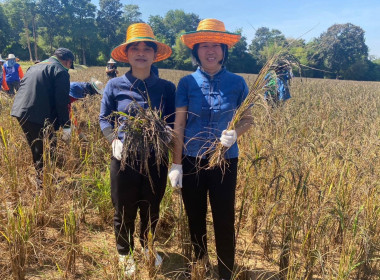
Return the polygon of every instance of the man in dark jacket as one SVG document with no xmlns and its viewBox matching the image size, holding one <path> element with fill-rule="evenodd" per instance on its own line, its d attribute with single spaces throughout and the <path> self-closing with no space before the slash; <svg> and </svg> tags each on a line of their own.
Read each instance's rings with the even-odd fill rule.
<svg viewBox="0 0 380 280">
<path fill-rule="evenodd" d="M 73 69 L 74 54 L 68 49 L 64 48 L 58 48 L 50 58 L 30 67 L 21 81 L 20 87 L 15 97 L 11 113 L 12 116 L 16 117 L 26 136 L 29 145 L 32 151 L 33 160 L 37 173 L 39 183 L 41 182 L 43 166 L 43 145 L 44 129 L 47 125 L 51 125 L 54 131 L 58 130 L 61 126 L 63 129 L 63 134 L 62 138 L 66 140 L 70 139 L 71 131 L 71 127 L 68 109 L 70 84 L 69 68 Z M 53 156 L 56 143 L 53 137 L 55 133 L 47 134 L 52 141 L 50 152 Z"/>
</svg>

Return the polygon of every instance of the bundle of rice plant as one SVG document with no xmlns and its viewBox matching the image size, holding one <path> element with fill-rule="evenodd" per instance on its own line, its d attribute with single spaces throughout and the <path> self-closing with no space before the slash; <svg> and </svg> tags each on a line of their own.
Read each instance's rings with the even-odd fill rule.
<svg viewBox="0 0 380 280">
<path fill-rule="evenodd" d="M 136 162 L 139 166 L 139 172 L 148 176 L 151 183 L 152 183 L 151 177 L 149 173 L 149 162 L 155 161 L 152 163 L 157 166 L 158 171 L 162 164 L 168 164 L 168 150 L 173 151 L 173 142 L 174 132 L 161 117 L 161 112 L 150 107 L 146 108 L 142 108 L 137 102 L 133 101 L 130 107 L 133 108 L 133 114 L 121 112 L 116 112 L 118 123 L 118 127 L 121 127 L 121 131 L 124 132 L 124 138 L 121 162 L 121 169 L 124 170 L 126 165 L 136 168 Z"/>
<path fill-rule="evenodd" d="M 250 111 L 255 102 L 261 98 L 268 89 L 266 76 L 269 72 L 273 70 L 279 65 L 283 66 L 287 65 L 290 67 L 295 64 L 296 59 L 293 56 L 286 52 L 279 52 L 269 59 L 260 71 L 255 81 L 251 87 L 248 94 L 246 98 L 240 106 L 234 113 L 233 117 L 228 126 L 226 130 L 234 130 L 236 126 L 246 114 L 250 114 Z M 225 155 L 227 148 L 222 145 L 219 140 L 213 142 L 205 153 L 206 155 L 210 155 L 209 158 L 209 163 L 207 169 L 211 169 L 217 167 L 224 168 L 226 163 Z"/>
</svg>

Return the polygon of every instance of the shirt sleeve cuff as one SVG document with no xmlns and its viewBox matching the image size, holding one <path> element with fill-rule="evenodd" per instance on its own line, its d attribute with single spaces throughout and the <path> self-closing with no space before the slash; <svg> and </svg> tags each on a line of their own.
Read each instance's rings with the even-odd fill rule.
<svg viewBox="0 0 380 280">
<path fill-rule="evenodd" d="M 102 132 L 106 139 L 111 143 L 113 142 L 111 141 L 113 141 L 115 137 L 114 138 L 114 133 L 112 127 L 107 127 L 103 129 Z"/>
</svg>

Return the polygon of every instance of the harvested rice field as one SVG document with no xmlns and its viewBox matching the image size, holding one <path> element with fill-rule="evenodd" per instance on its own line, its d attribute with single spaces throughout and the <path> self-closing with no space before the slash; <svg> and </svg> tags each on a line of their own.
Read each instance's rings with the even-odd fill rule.
<svg viewBox="0 0 380 280">
<path fill-rule="evenodd" d="M 239 141 L 240 151 L 236 206 L 236 235 L 237 241 L 235 279 L 243 280 L 266 279 L 379 279 L 380 271 L 380 83 L 333 80 L 308 79 L 297 77 L 292 80 L 291 89 L 292 98 L 278 108 L 267 107 L 263 99 L 259 99 L 252 108 L 255 124 Z M 23 133 L 16 120 L 10 116 L 11 98 L 1 91 L 0 101 L 0 279 L 90 279 L 124 279 L 118 266 L 113 229 L 113 209 L 110 198 L 109 162 L 112 149 L 101 133 L 98 121 L 101 96 L 88 97 L 73 104 L 73 111 L 78 124 L 69 143 L 58 140 L 58 154 L 56 160 L 48 162 L 42 191 L 36 192 L 31 153 Z M 156 271 L 144 258 L 135 235 L 138 270 L 134 279 L 186 279 L 184 275 L 190 256 L 189 235 L 180 194 L 172 189 L 168 183 L 165 196 L 161 204 L 161 216 L 156 234 L 156 249 L 164 257 L 163 265 Z M 217 279 L 217 257 L 214 250 L 212 219 L 209 213 L 208 228 L 210 270 L 206 271 L 200 266 L 196 267 L 192 279 Z M 93 77 L 107 83 L 103 67 L 78 68 L 70 71 L 71 81 L 88 81 Z M 160 76 L 175 83 L 189 72 L 160 69 Z M 252 85 L 256 76 L 242 74 L 248 85 Z M 119 68 L 121 74 L 129 68 Z"/>
</svg>

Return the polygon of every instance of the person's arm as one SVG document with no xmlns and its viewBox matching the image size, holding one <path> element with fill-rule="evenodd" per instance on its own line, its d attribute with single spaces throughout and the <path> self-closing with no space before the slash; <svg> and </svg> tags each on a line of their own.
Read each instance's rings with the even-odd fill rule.
<svg viewBox="0 0 380 280">
<path fill-rule="evenodd" d="M 190 90 L 188 80 L 188 78 L 184 77 L 179 82 L 177 88 L 175 99 L 176 109 L 174 125 L 174 130 L 175 134 L 173 154 L 173 164 L 181 164 L 182 159 L 182 155 L 184 143 L 184 136 L 185 128 L 187 123 L 188 111 L 188 106 L 189 102 L 188 97 Z"/>
<path fill-rule="evenodd" d="M 104 91 L 101 103 L 99 118 L 99 123 L 103 134 L 107 140 L 111 143 L 113 142 L 114 138 L 114 128 L 111 118 L 110 120 L 110 115 L 111 115 L 113 111 L 117 111 L 116 104 L 111 94 L 111 88 L 110 83 L 108 83 Z"/>
<path fill-rule="evenodd" d="M 187 118 L 187 106 L 186 106 L 176 108 L 176 113 L 174 126 L 174 130 L 175 134 L 174 141 L 173 158 L 172 163 L 170 169 L 168 173 L 168 177 L 173 188 L 182 188 L 183 169 L 182 166 L 182 153 L 184 142 L 184 132 L 186 124 Z"/>
<path fill-rule="evenodd" d="M 241 118 L 235 126 L 235 130 L 237 135 L 238 138 L 242 135 L 252 126 L 253 122 L 252 109 L 252 103 L 245 111 L 242 116 Z M 247 85 L 244 79 L 242 79 L 242 96 L 239 102 L 240 103 L 239 107 L 242 104 L 248 95 L 249 94 L 249 90 Z"/>
<path fill-rule="evenodd" d="M 2 86 L 5 91 L 9 91 L 9 88 L 6 82 L 6 78 L 5 71 L 3 68 L 3 75 Z"/>
<path fill-rule="evenodd" d="M 21 65 L 19 65 L 18 70 L 18 72 L 20 80 L 23 78 L 24 74 L 23 73 L 23 69 L 22 71 Z"/>
<path fill-rule="evenodd" d="M 176 111 L 175 104 L 175 94 L 176 88 L 174 84 L 170 82 L 168 82 L 165 87 L 165 92 L 166 90 L 165 97 L 165 110 L 164 114 L 166 119 L 165 120 L 168 125 L 172 128 L 174 127 L 175 115 L 175 109 Z"/>
<path fill-rule="evenodd" d="M 67 71 L 59 71 L 54 78 L 54 93 L 55 107 L 57 114 L 57 120 L 59 125 L 65 128 L 71 126 L 68 108 L 69 100 L 70 83 L 70 79 L 69 75 Z"/>
<path fill-rule="evenodd" d="M 184 142 L 184 132 L 186 124 L 187 118 L 187 106 L 183 106 L 185 107 L 180 107 L 176 109 L 175 119 L 174 126 L 175 137 L 174 141 L 173 158 L 173 163 L 177 164 L 181 164 L 182 160 L 182 154 Z"/>
<path fill-rule="evenodd" d="M 242 117 L 238 122 L 235 127 L 235 132 L 236 130 L 237 137 L 239 137 L 249 130 L 253 123 L 253 117 L 251 112 L 251 108 L 248 108 L 244 113 Z"/>
<path fill-rule="evenodd" d="M 253 118 L 251 112 L 251 104 L 244 112 L 241 117 L 239 121 L 235 124 L 234 128 L 229 130 L 227 129 L 222 131 L 222 134 L 220 138 L 220 141 L 223 146 L 229 148 L 236 142 L 237 138 L 244 134 L 251 126 L 253 122 Z M 248 95 L 249 90 L 247 85 L 244 80 L 243 78 L 241 82 L 242 89 L 241 93 L 241 95 L 238 102 L 239 106 L 239 108 Z"/>
</svg>

